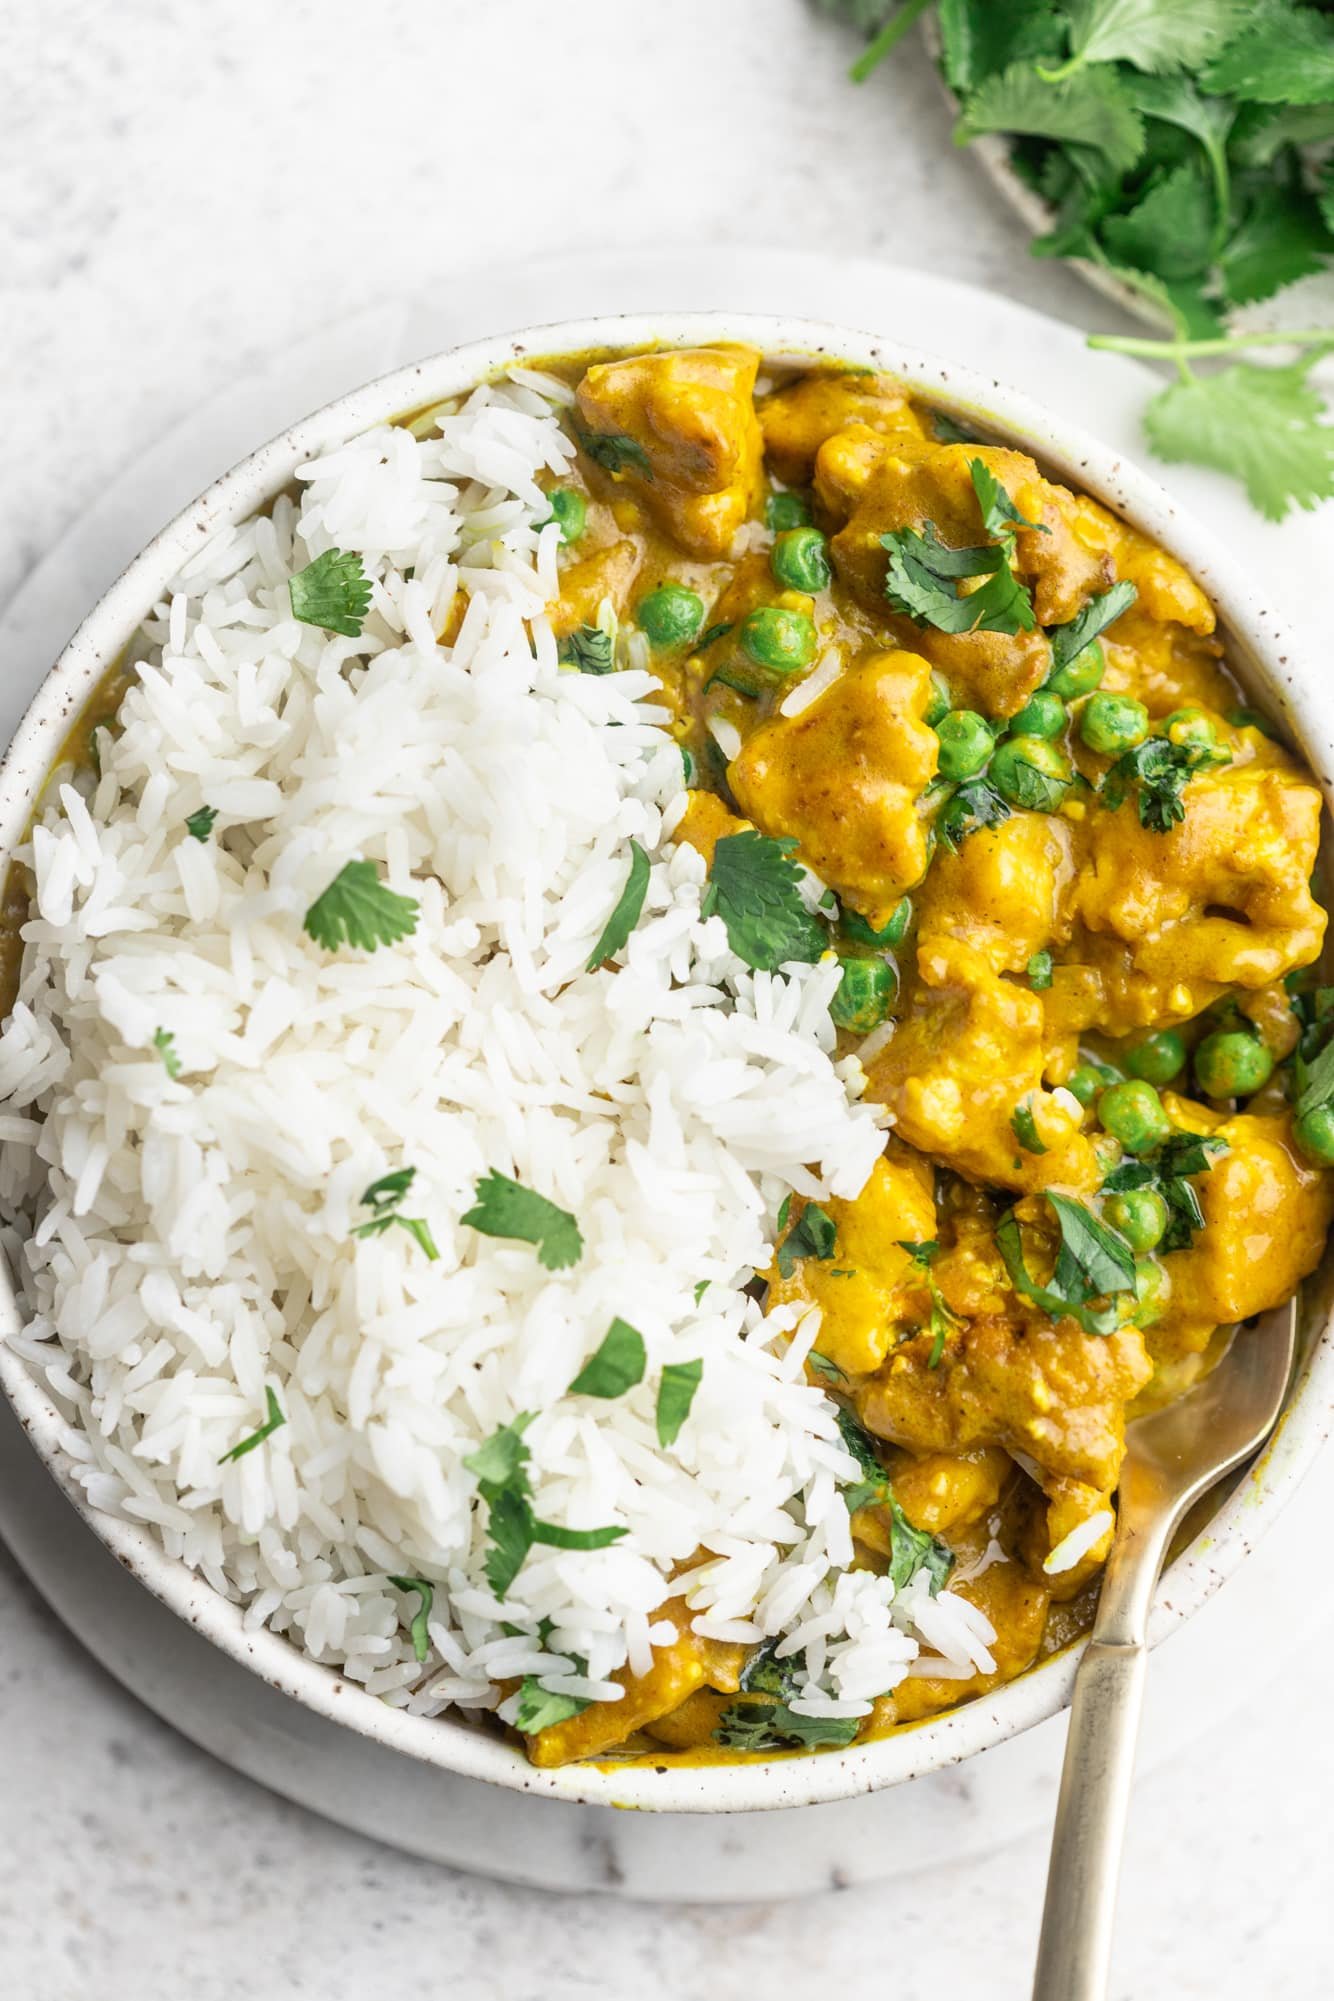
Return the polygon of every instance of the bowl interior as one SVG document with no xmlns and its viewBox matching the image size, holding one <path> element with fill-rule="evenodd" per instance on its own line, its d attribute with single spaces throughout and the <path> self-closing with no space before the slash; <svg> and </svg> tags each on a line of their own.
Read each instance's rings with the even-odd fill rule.
<svg viewBox="0 0 1334 2001">
<path fill-rule="evenodd" d="M 758 345 L 775 365 L 831 360 L 902 376 L 915 395 L 1028 451 L 1064 481 L 1092 493 L 1181 558 L 1214 601 L 1234 668 L 1250 693 L 1281 716 L 1330 799 L 1334 766 L 1334 695 L 1297 656 L 1286 629 L 1222 551 L 1151 480 L 1088 437 L 1057 425 L 1034 404 L 972 373 L 864 334 L 810 322 L 719 314 L 665 315 L 564 323 L 470 344 L 383 377 L 315 413 L 260 448 L 219 480 L 154 539 L 82 623 L 44 682 L 0 766 L 0 851 L 6 859 L 23 840 L 44 779 L 77 714 L 129 643 L 151 604 L 187 555 L 215 528 L 265 506 L 287 485 L 301 461 L 358 430 L 465 390 L 478 380 L 541 355 L 734 339 Z M 134 1576 L 227 1653 L 306 1705 L 413 1758 L 506 1787 L 556 1799 L 673 1811 L 736 1811 L 815 1803 L 888 1786 L 959 1760 L 1046 1718 L 1068 1700 L 1078 1649 L 1066 1649 L 990 1695 L 850 1750 L 699 1766 L 632 1762 L 536 1770 L 511 1744 L 463 1720 L 417 1718 L 390 1707 L 265 1629 L 246 1631 L 241 1610 L 164 1551 L 147 1529 L 89 1507 L 75 1477 L 77 1441 L 49 1392 L 3 1339 L 20 1321 L 13 1283 L 0 1269 L 0 1384 L 64 1494 Z M 1303 1358 L 1287 1411 L 1272 1443 L 1173 1562 L 1158 1594 L 1151 1630 L 1155 1642 L 1191 1615 L 1258 1540 L 1300 1478 L 1327 1432 L 1334 1395 L 1334 1254 L 1329 1253 L 1302 1299 Z"/>
</svg>

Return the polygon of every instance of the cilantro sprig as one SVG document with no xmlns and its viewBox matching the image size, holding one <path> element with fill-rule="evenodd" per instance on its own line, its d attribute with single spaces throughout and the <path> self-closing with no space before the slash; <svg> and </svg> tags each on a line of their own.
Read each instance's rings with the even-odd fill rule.
<svg viewBox="0 0 1334 2001">
<path fill-rule="evenodd" d="M 941 0 L 937 14 L 944 75 L 960 106 L 957 141 L 998 133 L 1011 141 L 1011 163 L 1052 212 L 1051 228 L 1032 245 L 1040 255 L 1081 259 L 1120 278 L 1172 332 L 1163 340 L 1094 336 L 1090 345 L 1163 361 L 1176 378 L 1149 402 L 1144 418 L 1148 443 L 1163 460 L 1203 465 L 1240 480 L 1257 510 L 1272 520 L 1334 497 L 1334 425 L 1309 369 L 1334 334 L 1330 325 L 1257 334 L 1226 329 L 1230 309 L 1269 298 L 1334 261 L 1334 177 L 1327 146 L 1334 133 L 1334 12 L 1325 0 L 952 0 Z M 875 38 L 851 73 L 859 81 L 883 58 L 922 7 L 893 8 L 890 0 L 819 0 Z M 1298 356 L 1272 368 L 1250 354 L 1269 346 L 1286 346 Z M 1225 363 L 1210 374 L 1195 364 Z"/>
<path fill-rule="evenodd" d="M 1231 762 L 1231 752 L 1221 746 L 1201 741 L 1174 742 L 1166 737 L 1153 736 L 1121 755 L 1106 774 L 1099 795 L 1104 805 L 1115 812 L 1133 792 L 1141 825 L 1151 831 L 1166 832 L 1186 818 L 1185 788 L 1190 778 L 1198 772 Z"/>
<path fill-rule="evenodd" d="M 799 844 L 790 838 L 771 839 L 750 828 L 717 840 L 708 885 L 701 903 L 701 915 L 706 918 L 716 913 L 722 918 L 732 951 L 754 969 L 773 972 L 789 962 L 816 963 L 826 948 L 829 934 L 819 920 L 807 910 L 800 892 L 801 870 L 790 858 Z"/>
</svg>

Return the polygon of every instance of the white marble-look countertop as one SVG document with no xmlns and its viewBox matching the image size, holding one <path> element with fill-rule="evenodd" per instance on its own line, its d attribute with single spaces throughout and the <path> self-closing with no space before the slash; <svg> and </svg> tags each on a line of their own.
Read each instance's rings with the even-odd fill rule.
<svg viewBox="0 0 1334 2001">
<path fill-rule="evenodd" d="M 235 0 L 212 10 L 190 0 L 10 0 L 0 83 L 0 427 L 0 602 L 125 464 L 247 365 L 322 323 L 447 272 L 559 250 L 754 243 L 894 258 L 1010 293 L 1079 325 L 1114 325 L 1115 315 L 1059 268 L 1030 259 L 1023 236 L 965 156 L 953 153 L 936 85 L 916 48 L 862 92 L 844 82 L 849 41 L 798 0 L 417 0 Z M 0 1993 L 17 2001 L 364 2001 L 448 1993 L 456 2001 L 725 2001 L 839 1991 L 903 2001 L 1022 2001 L 1046 1862 L 1042 1838 L 1023 1837 L 982 1862 L 780 1906 L 680 1909 L 550 1896 L 459 1876 L 345 1833 L 231 1775 L 136 1706 L 71 1640 L 0 1550 Z M 1240 1711 L 1140 1785 L 1126 1866 L 1116 2001 L 1318 2001 L 1334 1990 L 1329 1861 L 1334 1754 L 1322 1660 L 1273 1689 L 1273 1635 L 1259 1632 Z"/>
</svg>

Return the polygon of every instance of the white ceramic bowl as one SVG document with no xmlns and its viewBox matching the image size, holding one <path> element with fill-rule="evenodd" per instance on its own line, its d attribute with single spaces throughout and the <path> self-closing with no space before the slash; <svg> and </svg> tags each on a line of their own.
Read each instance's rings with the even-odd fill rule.
<svg viewBox="0 0 1334 2001">
<path fill-rule="evenodd" d="M 1329 794 L 1334 761 L 1334 692 L 1322 688 L 1311 663 L 1299 662 L 1283 624 L 1238 573 L 1237 565 L 1148 478 L 1087 435 L 1056 426 L 1037 406 L 993 381 L 865 334 L 806 321 L 714 313 L 606 318 L 541 327 L 464 346 L 385 376 L 307 417 L 224 475 L 154 539 L 89 614 L 53 666 L 0 765 L 0 863 L 24 839 L 35 801 L 72 720 L 185 558 L 218 526 L 262 508 L 287 485 L 300 462 L 370 425 L 459 392 L 520 359 L 605 347 L 694 344 L 728 338 L 751 342 L 776 361 L 827 359 L 891 371 L 920 396 L 1035 455 L 1061 478 L 1096 495 L 1179 557 L 1214 600 L 1238 670 L 1255 699 L 1282 717 Z M 972 1755 L 1050 1716 L 1069 1698 L 1076 1656 L 1071 1649 L 992 1694 L 870 1744 L 842 1751 L 729 1765 L 533 1768 L 508 1742 L 458 1720 L 415 1718 L 386 1705 L 268 1631 L 243 1632 L 240 1610 L 164 1550 L 147 1529 L 88 1507 L 60 1441 L 61 1421 L 45 1389 L 2 1339 L 19 1317 L 8 1274 L 0 1270 L 0 1383 L 57 1484 L 122 1563 L 160 1599 L 236 1660 L 313 1710 L 419 1760 L 478 1779 L 553 1799 L 671 1811 L 740 1811 L 816 1803 L 890 1786 Z M 1283 1505 L 1331 1428 L 1334 1376 L 1329 1283 L 1315 1280 L 1303 1311 L 1307 1346 L 1288 1412 L 1267 1452 L 1168 1571 L 1158 1595 L 1152 1629 L 1155 1642 L 1194 1612 L 1250 1549 Z"/>
</svg>

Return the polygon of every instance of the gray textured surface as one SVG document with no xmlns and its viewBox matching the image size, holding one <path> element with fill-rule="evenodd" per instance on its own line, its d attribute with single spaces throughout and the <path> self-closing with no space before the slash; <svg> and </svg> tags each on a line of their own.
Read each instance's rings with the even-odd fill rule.
<svg viewBox="0 0 1334 2001">
<path fill-rule="evenodd" d="M 1087 324 L 1108 316 L 1064 273 L 1030 260 L 1020 234 L 964 159 L 951 153 L 935 83 L 916 54 L 858 94 L 842 82 L 846 39 L 794 0 L 439 0 L 427 5 L 187 0 L 10 0 L 0 87 L 0 398 L 6 477 L 0 481 L 0 600 L 125 462 L 253 358 L 317 324 L 442 270 L 564 246 L 766 242 L 890 257 L 945 270 Z M 0 1554 L 0 1990 L 20 2001 L 276 2001 L 448 1993 L 458 2001 L 699 2001 L 839 1991 L 913 2001 L 1022 1997 L 1046 1857 L 1027 1839 L 980 1865 L 810 1903 L 705 1912 L 563 1900 L 456 1877 L 341 1832 L 235 1778 L 139 1709 L 78 1650 Z M 1323 1997 L 1334 1937 L 1327 1888 L 1334 1750 L 1318 1663 L 1265 1701 L 1272 1635 L 1258 1634 L 1253 1703 L 1141 1789 L 1128 1863 L 1116 1997 Z M 506 105 L 480 85 L 507 64 Z"/>
</svg>

